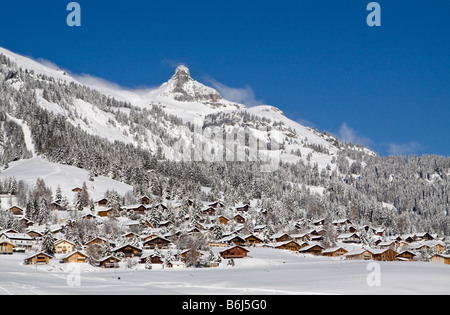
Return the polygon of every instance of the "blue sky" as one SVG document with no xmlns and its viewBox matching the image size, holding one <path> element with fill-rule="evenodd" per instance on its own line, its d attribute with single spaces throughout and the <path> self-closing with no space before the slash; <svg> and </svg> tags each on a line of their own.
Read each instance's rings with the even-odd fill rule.
<svg viewBox="0 0 450 315">
<path fill-rule="evenodd" d="M 378 1 L 381 7 L 381 27 L 369 27 L 366 23 L 368 0 L 266 1 L 117 1 L 78 1 L 81 7 L 81 27 L 69 27 L 66 23 L 68 1 L 47 0 L 42 2 L 4 1 L 0 4 L 0 45 L 17 53 L 35 58 L 43 58 L 77 74 L 85 73 L 131 88 L 156 86 L 169 79 L 178 63 L 187 65 L 195 79 L 221 89 L 224 94 L 230 95 L 250 105 L 261 103 L 277 106 L 290 118 L 337 135 L 344 139 L 367 145 L 382 155 L 397 154 L 429 154 L 450 155 L 450 21 L 450 2 L 443 0 L 400 0 Z"/>
</svg>

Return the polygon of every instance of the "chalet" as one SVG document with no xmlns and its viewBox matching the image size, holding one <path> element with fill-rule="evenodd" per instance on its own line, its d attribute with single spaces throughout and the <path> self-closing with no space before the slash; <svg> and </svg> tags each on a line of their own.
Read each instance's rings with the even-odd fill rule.
<svg viewBox="0 0 450 315">
<path fill-rule="evenodd" d="M 376 245 L 380 247 L 379 248 L 383 249 L 388 248 L 394 248 L 396 245 L 397 244 L 396 241 L 382 241 L 380 242 Z"/>
<path fill-rule="evenodd" d="M 311 243 L 313 244 L 310 244 L 301 248 L 300 247 L 299 253 L 307 253 L 315 255 L 321 255 L 324 248 L 322 245 L 315 243 Z"/>
<path fill-rule="evenodd" d="M 50 259 L 54 258 L 50 255 L 44 252 L 38 252 L 24 259 L 24 263 L 25 265 L 36 264 L 48 264 Z"/>
<path fill-rule="evenodd" d="M 96 237 L 85 243 L 86 246 L 101 245 L 105 245 L 110 243 L 107 239 L 100 237 Z"/>
<path fill-rule="evenodd" d="M 26 233 L 26 234 L 30 236 L 33 240 L 37 240 L 42 238 L 43 236 L 44 235 L 40 232 L 33 230 L 31 230 Z"/>
<path fill-rule="evenodd" d="M 441 241 L 435 240 L 431 240 L 433 241 L 426 241 L 425 244 L 427 244 L 429 247 L 430 248 L 435 250 L 440 253 L 443 253 L 445 249 L 445 243 Z"/>
<path fill-rule="evenodd" d="M 436 263 L 449 264 L 450 266 L 450 255 L 438 254 L 435 255 L 431 257 L 431 262 Z"/>
<path fill-rule="evenodd" d="M 62 257 L 61 258 L 62 262 L 65 263 L 86 263 L 87 259 L 88 259 L 88 255 L 82 251 L 77 250 L 69 253 Z"/>
<path fill-rule="evenodd" d="M 222 215 L 221 214 L 218 218 L 218 219 L 221 224 L 223 224 L 227 225 L 229 221 L 230 220 L 226 217 Z"/>
<path fill-rule="evenodd" d="M 214 216 L 216 213 L 216 209 L 213 207 L 206 207 L 201 210 L 201 211 L 203 215 L 205 215 Z"/>
<path fill-rule="evenodd" d="M 396 260 L 401 260 L 399 261 L 405 260 L 409 261 L 414 260 L 416 255 L 412 252 L 407 250 L 401 252 L 396 255 Z"/>
<path fill-rule="evenodd" d="M 219 200 L 217 201 L 216 201 L 207 205 L 208 207 L 219 208 L 224 208 L 225 206 L 224 202 L 220 200 Z"/>
<path fill-rule="evenodd" d="M 373 229 L 373 232 L 374 234 L 379 236 L 383 236 L 385 231 L 383 228 L 377 228 Z"/>
<path fill-rule="evenodd" d="M 407 243 L 411 243 L 415 242 L 415 240 L 414 235 L 405 235 L 404 237 L 403 235 L 402 241 Z"/>
<path fill-rule="evenodd" d="M 102 198 L 104 199 L 97 200 L 95 203 L 96 206 L 99 207 L 107 207 L 108 201 L 106 198 Z"/>
<path fill-rule="evenodd" d="M 20 216 L 23 215 L 24 210 L 17 206 L 14 206 L 8 209 L 12 214 L 16 216 Z"/>
<path fill-rule="evenodd" d="M 120 259 L 116 257 L 112 256 L 108 256 L 103 258 L 99 261 L 98 260 L 99 267 L 104 268 L 119 268 L 119 265 Z"/>
<path fill-rule="evenodd" d="M 176 269 L 183 268 L 187 265 L 184 262 L 180 261 L 171 261 L 167 262 L 166 266 L 167 268 L 171 268 Z"/>
<path fill-rule="evenodd" d="M 140 235 L 136 235 L 138 234 L 131 232 L 129 232 L 124 234 L 123 233 L 122 238 L 126 238 L 130 239 L 133 238 L 137 238 L 138 240 L 139 236 Z"/>
<path fill-rule="evenodd" d="M 121 253 L 126 257 L 137 257 L 141 256 L 142 252 L 142 249 L 136 246 L 129 244 L 125 244 L 113 250 L 113 254 L 116 254 Z"/>
<path fill-rule="evenodd" d="M 20 233 L 3 232 L 3 230 L 0 234 L 0 239 L 2 240 L 6 240 L 10 242 L 16 246 L 16 250 L 24 250 L 31 249 L 34 244 L 35 246 L 36 240 L 31 237 L 28 234 Z"/>
<path fill-rule="evenodd" d="M 19 221 L 21 225 L 27 227 L 25 228 L 29 228 L 29 227 L 34 225 L 34 222 L 30 220 L 27 218 L 24 217 L 19 220 Z"/>
<path fill-rule="evenodd" d="M 235 207 L 235 210 L 239 212 L 248 212 L 250 208 L 250 205 L 249 204 L 245 204 L 243 205 L 239 205 Z"/>
<path fill-rule="evenodd" d="M 348 260 L 368 260 L 372 259 L 372 253 L 369 251 L 364 249 L 361 249 L 357 250 L 351 251 L 343 255 Z"/>
<path fill-rule="evenodd" d="M 336 220 L 332 221 L 332 224 L 335 226 L 343 226 L 350 225 L 353 223 L 348 219 L 338 219 L 340 220 Z"/>
<path fill-rule="evenodd" d="M 55 242 L 55 246 L 56 254 L 65 254 L 73 252 L 75 249 L 75 243 L 72 242 L 64 239 L 62 239 Z"/>
<path fill-rule="evenodd" d="M 98 211 L 98 216 L 101 217 L 120 216 L 119 215 L 119 214 L 110 207 L 110 208 L 103 209 Z"/>
<path fill-rule="evenodd" d="M 259 224 L 261 225 L 257 225 L 255 226 L 253 231 L 256 233 L 261 233 L 267 229 L 267 225 L 263 224 Z"/>
<path fill-rule="evenodd" d="M 231 244 L 240 245 L 244 245 L 246 241 L 241 236 L 237 235 L 232 235 L 225 237 L 220 240 L 219 242 L 229 244 L 229 245 Z"/>
<path fill-rule="evenodd" d="M 158 236 L 155 237 L 150 239 L 146 241 L 144 241 L 143 246 L 146 249 L 153 249 L 157 246 L 158 248 L 163 249 L 168 248 L 171 243 L 171 241 L 165 238 Z"/>
<path fill-rule="evenodd" d="M 128 212 L 132 212 L 140 214 L 145 214 L 145 213 L 147 209 L 143 204 L 134 204 L 136 205 L 131 205 L 124 207 L 122 207 L 122 209 L 127 211 Z"/>
<path fill-rule="evenodd" d="M 12 254 L 14 249 L 15 245 L 10 242 L 6 240 L 0 240 L 0 254 L 4 255 L 5 254 Z"/>
<path fill-rule="evenodd" d="M 320 226 L 324 225 L 325 219 L 323 218 L 316 220 L 311 223 L 314 223 L 312 224 L 316 226 Z"/>
<path fill-rule="evenodd" d="M 271 247 L 278 249 L 284 250 L 288 250 L 292 251 L 297 252 L 300 250 L 301 246 L 300 244 L 294 241 L 290 240 L 282 242 L 277 242 L 277 243 L 272 245 Z"/>
<path fill-rule="evenodd" d="M 342 234 L 337 237 L 337 240 L 346 243 L 360 243 L 361 241 L 361 240 L 357 233 L 344 233 L 346 234 Z"/>
<path fill-rule="evenodd" d="M 61 211 L 65 210 L 61 202 L 62 202 L 59 198 L 58 200 L 52 201 L 50 204 L 50 206 L 51 210 L 60 211 Z"/>
<path fill-rule="evenodd" d="M 149 205 L 150 203 L 150 198 L 149 198 L 146 196 L 142 196 L 140 200 L 143 205 Z"/>
<path fill-rule="evenodd" d="M 347 227 L 349 228 L 347 229 L 349 233 L 356 233 L 357 231 L 357 227 L 353 226 L 355 225 L 351 225 Z"/>
<path fill-rule="evenodd" d="M 82 188 L 76 187 L 72 189 L 72 192 L 79 193 L 77 192 L 82 192 L 83 191 Z"/>
<path fill-rule="evenodd" d="M 306 233 L 301 233 L 299 234 L 292 234 L 291 236 L 293 240 L 297 241 L 301 241 L 306 242 L 310 240 L 311 239 L 309 235 Z"/>
<path fill-rule="evenodd" d="M 335 257 L 344 255 L 348 253 L 348 251 L 342 247 L 332 247 L 334 248 L 329 248 L 322 251 L 322 255 L 331 257 Z"/>
<path fill-rule="evenodd" d="M 283 242 L 287 241 L 291 239 L 291 236 L 289 234 L 285 233 L 278 233 L 271 236 L 270 239 L 275 242 Z"/>
<path fill-rule="evenodd" d="M 241 246 L 236 245 L 236 246 L 231 247 L 224 250 L 220 252 L 221 257 L 225 259 L 243 258 L 247 257 L 249 250 Z"/>
<path fill-rule="evenodd" d="M 250 235 L 243 236 L 243 238 L 245 241 L 245 243 L 250 245 L 259 244 L 263 243 L 263 240 L 256 236 L 252 234 L 248 234 Z"/>
<path fill-rule="evenodd" d="M 382 261 L 393 261 L 396 259 L 397 253 L 397 252 L 390 248 L 386 248 L 388 249 L 372 249 L 369 251 L 373 254 L 372 255 L 373 260 Z"/>
<path fill-rule="evenodd" d="M 418 241 L 430 241 L 434 239 L 433 236 L 426 232 L 422 232 L 424 233 L 416 233 L 415 236 L 415 240 Z"/>
<path fill-rule="evenodd" d="M 241 224 L 245 223 L 246 219 L 241 215 L 240 214 L 236 214 L 233 218 L 235 221 L 236 222 Z"/>
</svg>

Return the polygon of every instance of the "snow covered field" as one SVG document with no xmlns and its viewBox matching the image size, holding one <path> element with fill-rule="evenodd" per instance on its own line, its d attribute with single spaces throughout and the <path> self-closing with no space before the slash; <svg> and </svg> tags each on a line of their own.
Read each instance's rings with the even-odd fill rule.
<svg viewBox="0 0 450 315">
<path fill-rule="evenodd" d="M 56 260 L 52 260 L 50 265 L 30 266 L 23 265 L 23 258 L 29 255 L 16 253 L 10 256 L 0 256 L 0 295 L 64 295 L 68 294 L 111 295 L 275 295 L 328 294 L 376 295 L 381 294 L 450 294 L 450 265 L 422 262 L 378 262 L 379 271 L 367 267 L 374 261 L 342 261 L 338 258 L 318 257 L 298 254 L 270 248 L 251 248 L 250 254 L 251 258 L 235 259 L 235 267 L 227 266 L 227 261 L 223 260 L 220 266 L 216 268 L 194 269 L 190 268 L 176 269 L 163 269 L 157 265 L 151 270 L 145 270 L 143 265 L 138 265 L 131 270 L 122 265 L 119 269 L 99 269 L 86 264 L 59 264 Z M 379 285 L 373 279 L 380 279 Z"/>
</svg>

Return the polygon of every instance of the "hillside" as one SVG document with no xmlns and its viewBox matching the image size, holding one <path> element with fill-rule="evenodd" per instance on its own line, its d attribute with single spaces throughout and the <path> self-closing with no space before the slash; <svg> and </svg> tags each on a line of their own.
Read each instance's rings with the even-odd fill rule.
<svg viewBox="0 0 450 315">
<path fill-rule="evenodd" d="M 287 229 L 299 218 L 316 219 L 323 217 L 339 218 L 350 217 L 355 223 L 382 226 L 392 233 L 404 233 L 423 231 L 445 235 L 450 234 L 448 191 L 449 187 L 450 159 L 438 156 L 380 157 L 374 152 L 360 145 L 340 142 L 336 137 L 301 125 L 285 116 L 279 108 L 267 105 L 249 107 L 225 100 L 217 91 L 193 79 L 190 70 L 183 66 L 177 68 L 173 76 L 159 87 L 150 91 L 136 91 L 82 84 L 64 71 L 54 69 L 4 49 L 0 49 L 0 162 L 2 166 L 2 193 L 11 192 L 12 178 L 32 184 L 39 177 L 47 177 L 53 192 L 56 181 L 60 181 L 65 190 L 84 182 L 87 174 L 94 179 L 109 178 L 104 184 L 124 195 L 124 187 L 133 187 L 134 199 L 144 195 L 154 196 L 155 201 L 180 201 L 190 198 L 200 203 L 222 199 L 228 204 L 251 203 L 268 210 L 271 215 L 264 219 L 276 231 Z M 54 170 L 63 169 L 63 165 L 83 170 L 62 178 Z M 37 162 L 42 163 L 43 172 L 30 172 L 24 177 L 23 169 Z M 96 199 L 102 190 L 96 188 L 91 197 Z M 55 178 L 48 176 L 47 171 L 55 174 Z M 258 224 L 261 219 L 255 218 L 253 224 Z"/>
</svg>

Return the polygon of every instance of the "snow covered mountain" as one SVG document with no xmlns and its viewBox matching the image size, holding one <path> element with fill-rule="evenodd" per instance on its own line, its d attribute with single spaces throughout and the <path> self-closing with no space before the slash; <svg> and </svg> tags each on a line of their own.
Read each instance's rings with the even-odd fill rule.
<svg viewBox="0 0 450 315">
<path fill-rule="evenodd" d="M 157 88 L 145 91 L 129 90 L 110 84 L 99 84 L 97 80 L 89 80 L 0 48 L 0 189 L 9 194 L 12 184 L 11 177 L 31 185 L 38 177 L 46 177 L 54 192 L 59 181 L 65 182 L 61 188 L 70 194 L 73 185 L 79 185 L 88 178 L 92 195 L 99 196 L 108 186 L 123 193 L 132 188 L 134 196 L 151 194 L 162 200 L 183 200 L 190 198 L 204 200 L 223 199 L 229 203 L 251 202 L 266 210 L 269 215 L 259 221 L 270 221 L 281 229 L 288 220 L 296 220 L 300 217 L 317 218 L 326 216 L 349 217 L 362 224 L 374 223 L 396 231 L 428 230 L 448 235 L 450 228 L 448 202 L 450 159 L 436 156 L 410 157 L 380 157 L 374 152 L 361 146 L 341 142 L 335 136 L 306 127 L 286 117 L 280 109 L 269 105 L 249 107 L 224 99 L 218 91 L 195 80 L 186 66 L 179 66 L 171 78 Z"/>
<path fill-rule="evenodd" d="M 194 135 L 192 125 L 203 128 L 198 139 L 210 149 L 219 147 L 224 144 L 204 134 L 205 123 L 210 127 L 233 129 L 235 133 L 242 132 L 266 146 L 272 141 L 271 154 L 279 160 L 291 162 L 304 161 L 318 164 L 319 169 L 330 167 L 332 158 L 339 150 L 339 142 L 335 137 L 321 133 L 298 123 L 284 116 L 283 112 L 275 107 L 264 105 L 247 108 L 246 106 L 225 100 L 218 91 L 193 79 L 188 68 L 184 66 L 179 66 L 172 77 L 158 88 L 144 93 L 90 84 L 85 93 L 93 94 L 91 89 L 100 92 L 90 99 L 78 92 L 70 93 L 62 98 L 60 90 L 67 86 L 84 86 L 76 76 L 70 76 L 65 71 L 52 68 L 28 58 L 13 53 L 0 47 L 0 52 L 14 63 L 13 69 L 26 71 L 32 79 L 47 84 L 39 88 L 34 88 L 36 101 L 40 107 L 55 114 L 65 116 L 72 125 L 92 135 L 103 137 L 111 142 L 118 141 L 149 150 L 153 153 L 160 152 L 165 159 L 180 159 L 180 149 L 191 145 Z M 16 72 L 3 66 L 3 80 L 18 90 L 24 85 L 24 80 L 13 75 Z M 112 98 L 122 103 L 109 106 Z M 152 120 L 158 124 L 150 127 Z M 185 153 L 183 159 L 190 158 Z M 102 98 L 108 104 L 102 103 Z"/>
</svg>

